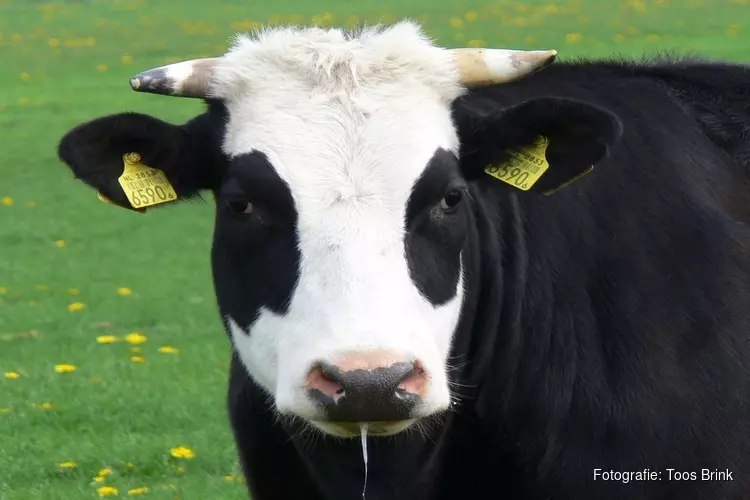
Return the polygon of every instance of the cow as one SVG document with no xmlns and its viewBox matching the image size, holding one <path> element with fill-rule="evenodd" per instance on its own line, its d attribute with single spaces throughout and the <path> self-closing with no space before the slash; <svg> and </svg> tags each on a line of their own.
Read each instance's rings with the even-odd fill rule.
<svg viewBox="0 0 750 500">
<path fill-rule="evenodd" d="M 415 22 L 359 28 L 274 27 L 239 36 L 225 55 L 154 68 L 131 79 L 131 87 L 141 92 L 205 100 L 205 112 L 180 125 L 139 113 L 109 114 L 75 126 L 62 137 L 57 152 L 72 174 L 116 206 L 143 211 L 210 193 L 216 206 L 211 261 L 217 308 L 232 346 L 227 401 L 229 420 L 250 496 L 256 500 L 343 500 L 364 497 L 370 500 L 448 500 L 482 498 L 545 500 L 737 500 L 750 498 L 750 167 L 750 67 L 737 63 L 682 57 L 555 61 L 555 52 L 440 48 Z"/>
</svg>

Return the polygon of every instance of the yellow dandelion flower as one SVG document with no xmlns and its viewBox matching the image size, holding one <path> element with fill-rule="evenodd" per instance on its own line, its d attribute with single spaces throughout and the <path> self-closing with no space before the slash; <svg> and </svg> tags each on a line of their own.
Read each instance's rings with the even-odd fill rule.
<svg viewBox="0 0 750 500">
<path fill-rule="evenodd" d="M 133 356 L 130 358 L 132 362 L 139 363 L 144 363 L 145 361 L 145 359 L 143 357 L 139 356 Z"/>
<path fill-rule="evenodd" d="M 11 409 L 9 408 L 0 408 L 0 414 L 7 414 L 11 413 Z"/>
<path fill-rule="evenodd" d="M 4 374 L 5 378 L 12 379 L 17 379 L 21 378 L 21 377 L 20 373 L 13 371 L 7 371 L 9 372 L 4 372 Z"/>
<path fill-rule="evenodd" d="M 6 294 L 8 290 L 7 287 L 4 287 L 0 286 L 0 294 Z"/>
<path fill-rule="evenodd" d="M 54 366 L 54 368 L 55 372 L 60 373 L 68 373 L 73 372 L 77 370 L 77 366 L 70 364 L 58 364 Z"/>
<path fill-rule="evenodd" d="M 121 61 L 123 63 L 121 64 L 128 65 L 132 64 L 133 60 L 133 57 L 129 55 L 126 54 L 121 57 Z"/>
<path fill-rule="evenodd" d="M 100 497 L 113 496 L 117 496 L 119 493 L 118 489 L 114 487 L 110 486 L 102 486 L 98 488 L 97 489 L 97 493 L 98 493 Z"/>
<path fill-rule="evenodd" d="M 90 380 L 91 383 L 101 383 L 102 381 L 103 380 L 99 377 L 92 377 Z"/>
<path fill-rule="evenodd" d="M 734 37 L 738 35 L 740 26 L 736 24 L 732 24 L 728 29 L 726 33 L 729 36 Z"/>
<path fill-rule="evenodd" d="M 75 296 L 79 294 L 79 290 L 75 288 L 69 288 L 67 291 L 68 294 Z"/>
<path fill-rule="evenodd" d="M 645 38 L 650 42 L 656 42 L 660 40 L 660 36 L 657 34 L 650 34 Z"/>
<path fill-rule="evenodd" d="M 478 15 L 476 11 L 470 11 L 465 14 L 465 20 L 471 23 L 476 21 L 478 17 Z"/>
<path fill-rule="evenodd" d="M 163 346 L 158 349 L 158 352 L 168 354 L 175 354 L 179 353 L 179 349 L 176 348 L 171 346 Z"/>
<path fill-rule="evenodd" d="M 56 38 L 50 38 L 48 41 L 48 43 L 49 47 L 54 48 L 55 48 L 59 47 L 60 43 L 60 40 Z"/>
<path fill-rule="evenodd" d="M 16 33 L 15 33 L 11 36 L 11 40 L 16 43 L 21 42 L 23 38 L 22 37 L 20 34 Z"/>
<path fill-rule="evenodd" d="M 104 481 L 106 478 L 102 476 L 97 476 L 92 479 L 95 483 L 97 483 L 104 482 Z"/>
<path fill-rule="evenodd" d="M 14 202 L 14 199 L 8 196 L 1 198 L 0 201 L 3 205 L 9 206 L 12 206 Z"/>
<path fill-rule="evenodd" d="M 121 287 L 117 289 L 117 294 L 121 296 L 128 296 L 133 294 L 131 293 L 133 293 L 131 289 L 126 287 Z"/>
<path fill-rule="evenodd" d="M 195 458 L 196 455 L 194 451 L 187 447 L 183 446 L 178 446 L 180 447 L 175 447 L 170 449 L 170 453 L 172 457 L 180 459 L 190 459 Z"/>
<path fill-rule="evenodd" d="M 582 40 L 582 35 L 579 33 L 570 33 L 565 35 L 565 41 L 568 43 L 574 43 L 578 42 Z"/>
<path fill-rule="evenodd" d="M 25 204 L 27 207 L 32 208 L 36 207 L 37 203 L 34 201 L 27 201 Z"/>
<path fill-rule="evenodd" d="M 72 312 L 80 311 L 85 308 L 85 304 L 81 302 L 76 302 L 67 306 L 68 310 Z"/>
<path fill-rule="evenodd" d="M 233 481 L 234 477 L 230 474 L 228 474 L 224 476 L 224 479 L 227 481 Z"/>
<path fill-rule="evenodd" d="M 64 240 L 57 240 L 56 239 L 55 244 L 57 247 L 62 248 L 66 246 L 66 244 Z"/>
<path fill-rule="evenodd" d="M 66 461 L 57 464 L 59 469 L 73 469 L 77 468 L 77 463 L 74 461 Z"/>
<path fill-rule="evenodd" d="M 148 340 L 146 336 L 138 332 L 131 332 L 125 336 L 126 343 L 135 344 L 140 344 L 144 343 Z"/>
<path fill-rule="evenodd" d="M 97 343 L 104 344 L 110 344 L 115 342 L 118 340 L 116 336 L 110 335 L 104 335 L 102 336 L 98 336 L 96 339 Z"/>
<path fill-rule="evenodd" d="M 20 75 L 21 80 L 26 81 L 30 80 L 31 78 L 31 74 L 27 72 L 21 72 Z"/>
<path fill-rule="evenodd" d="M 48 402 L 44 402 L 40 404 L 34 403 L 32 405 L 33 407 L 48 410 L 55 408 L 53 404 Z"/>
<path fill-rule="evenodd" d="M 455 28 L 460 28 L 464 26 L 464 22 L 461 18 L 456 16 L 452 16 L 450 20 L 450 25 Z"/>
<path fill-rule="evenodd" d="M 150 489 L 147 487 L 140 487 L 138 488 L 129 489 L 127 494 L 130 496 L 133 495 L 139 495 L 147 493 Z"/>
<path fill-rule="evenodd" d="M 108 70 L 108 66 L 105 64 L 100 64 L 96 66 L 96 70 L 100 72 L 105 72 Z"/>
<path fill-rule="evenodd" d="M 26 105 L 30 103 L 32 101 L 27 97 L 23 97 L 18 100 L 18 104 L 21 105 Z"/>
<path fill-rule="evenodd" d="M 614 35 L 614 41 L 619 43 L 625 41 L 626 37 L 622 34 L 618 33 Z"/>
<path fill-rule="evenodd" d="M 475 48 L 482 47 L 486 46 L 486 42 L 483 40 L 479 40 L 473 39 L 475 40 L 469 40 L 468 45 L 471 47 Z"/>
<path fill-rule="evenodd" d="M 131 462 L 127 462 L 126 464 L 126 468 L 127 470 L 131 470 L 135 468 L 135 464 L 134 464 Z"/>
<path fill-rule="evenodd" d="M 98 476 L 101 477 L 105 477 L 112 474 L 112 471 L 110 467 L 105 467 L 98 472 Z"/>
</svg>

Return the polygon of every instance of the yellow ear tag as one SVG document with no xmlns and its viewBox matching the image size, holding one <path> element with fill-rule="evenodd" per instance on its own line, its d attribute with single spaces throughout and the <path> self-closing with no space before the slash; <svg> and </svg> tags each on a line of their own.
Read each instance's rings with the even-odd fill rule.
<svg viewBox="0 0 750 500">
<path fill-rule="evenodd" d="M 539 180 L 549 167 L 549 164 L 546 158 L 546 150 L 549 144 L 549 139 L 543 136 L 539 136 L 534 144 L 522 149 L 511 149 L 506 151 L 510 156 L 509 160 L 503 164 L 499 165 L 492 165 L 485 168 L 485 172 L 491 176 L 508 184 L 520 190 L 527 191 Z"/>
<path fill-rule="evenodd" d="M 137 153 L 127 153 L 123 155 L 124 169 L 118 181 L 125 193 L 132 207 L 137 209 L 177 200 L 177 195 L 163 171 L 140 164 L 141 156 Z"/>
</svg>

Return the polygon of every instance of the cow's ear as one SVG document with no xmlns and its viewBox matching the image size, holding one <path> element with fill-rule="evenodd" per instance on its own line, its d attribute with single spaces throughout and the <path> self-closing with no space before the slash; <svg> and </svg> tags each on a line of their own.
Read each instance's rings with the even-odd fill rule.
<svg viewBox="0 0 750 500">
<path fill-rule="evenodd" d="M 464 173 L 469 179 L 490 176 L 521 191 L 549 194 L 590 172 L 598 162 L 605 158 L 622 133 L 622 124 L 619 118 L 610 112 L 591 104 L 575 100 L 552 97 L 531 99 L 509 108 L 498 109 L 496 105 L 478 102 L 466 109 L 459 121 L 459 132 L 461 140 L 461 162 Z"/>
<path fill-rule="evenodd" d="M 68 165 L 76 177 L 98 191 L 101 198 L 122 207 L 139 210 L 149 207 L 159 207 L 164 203 L 194 197 L 202 190 L 216 188 L 220 178 L 222 157 L 216 128 L 207 112 L 182 125 L 175 125 L 147 115 L 138 113 L 122 113 L 98 118 L 74 127 L 63 136 L 58 147 L 59 158 Z"/>
</svg>

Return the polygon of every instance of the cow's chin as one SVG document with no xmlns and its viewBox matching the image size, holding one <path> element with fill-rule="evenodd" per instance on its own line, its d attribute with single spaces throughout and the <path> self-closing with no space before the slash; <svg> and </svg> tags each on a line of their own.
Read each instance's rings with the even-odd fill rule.
<svg viewBox="0 0 750 500">
<path fill-rule="evenodd" d="M 329 435 L 344 438 L 350 438 L 359 437 L 362 433 L 363 426 L 366 426 L 366 432 L 367 436 L 377 437 L 392 436 L 400 433 L 406 430 L 416 422 L 416 418 L 407 420 L 383 422 L 382 421 L 372 422 L 342 422 L 320 421 L 309 421 L 310 424 L 324 433 Z"/>
</svg>

